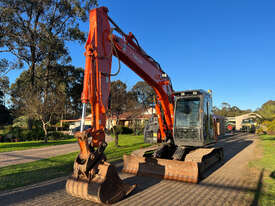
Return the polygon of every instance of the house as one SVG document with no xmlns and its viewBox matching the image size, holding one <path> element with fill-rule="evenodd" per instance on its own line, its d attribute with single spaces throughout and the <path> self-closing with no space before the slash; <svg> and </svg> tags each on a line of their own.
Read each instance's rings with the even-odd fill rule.
<svg viewBox="0 0 275 206">
<path fill-rule="evenodd" d="M 138 127 L 143 128 L 146 123 L 149 119 L 154 112 L 155 114 L 155 108 L 152 107 L 147 109 L 141 108 L 126 112 L 125 112 L 118 116 L 118 120 L 116 116 L 112 116 L 112 117 L 107 116 L 106 125 L 106 129 L 110 129 L 117 124 L 117 125 L 121 125 L 127 127 L 134 128 Z M 70 124 L 69 128 L 71 135 L 75 129 L 79 130 L 81 118 L 78 119 L 70 120 L 62 120 L 60 121 L 61 125 L 66 122 Z M 89 126 L 91 125 L 91 114 L 90 114 L 85 117 L 85 121 L 84 125 Z"/>
<path fill-rule="evenodd" d="M 106 125 L 107 129 L 109 129 L 113 126 L 117 124 L 123 126 L 132 128 L 139 127 L 143 128 L 146 123 L 152 115 L 153 114 L 155 113 L 155 108 L 153 107 L 147 109 L 141 108 L 123 113 L 117 117 L 118 116 L 113 116 L 107 119 L 107 123 Z"/>
<path fill-rule="evenodd" d="M 242 124 L 243 120 L 250 119 L 255 119 L 260 118 L 261 120 L 262 116 L 256 113 L 250 112 L 252 113 L 249 113 L 241 115 L 234 117 L 228 117 L 227 116 L 226 121 L 230 121 L 235 122 L 236 128 L 237 131 L 241 130 L 242 126 Z"/>
</svg>

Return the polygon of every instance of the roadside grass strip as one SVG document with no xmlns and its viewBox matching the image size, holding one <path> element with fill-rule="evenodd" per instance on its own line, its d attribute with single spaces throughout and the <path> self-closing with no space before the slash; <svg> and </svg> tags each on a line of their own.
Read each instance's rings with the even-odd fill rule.
<svg viewBox="0 0 275 206">
<path fill-rule="evenodd" d="M 77 141 L 76 138 L 69 138 L 71 139 L 59 140 L 49 140 L 48 143 L 44 143 L 44 141 L 43 140 L 39 141 L 30 141 L 20 142 L 16 142 L 0 143 L 0 152 L 7 152 L 14 151 L 25 150 L 30 149 L 43 147 L 50 146 L 66 144 L 73 143 Z"/>
<path fill-rule="evenodd" d="M 73 168 L 73 162 L 79 152 L 74 152 L 72 153 L 58 156 L 33 162 L 9 166 L 0 168 L 0 190 L 6 190 L 27 185 L 32 184 L 51 179 L 59 177 L 68 175 L 72 172 Z M 143 136 L 123 135 L 119 135 L 119 147 L 115 146 L 114 142 L 110 142 L 105 152 L 107 157 L 107 161 L 110 162 L 121 159 L 124 154 L 129 154 L 133 151 L 137 149 L 149 146 L 151 145 L 144 142 Z"/>
<path fill-rule="evenodd" d="M 263 170 L 264 168 L 263 184 L 263 188 L 260 194 L 260 199 L 259 205 L 264 206 L 266 206 L 275 205 L 275 135 L 261 135 L 260 138 L 260 145 L 263 151 L 263 157 L 260 159 L 252 162 L 252 166 L 253 165 L 257 168 Z"/>
</svg>

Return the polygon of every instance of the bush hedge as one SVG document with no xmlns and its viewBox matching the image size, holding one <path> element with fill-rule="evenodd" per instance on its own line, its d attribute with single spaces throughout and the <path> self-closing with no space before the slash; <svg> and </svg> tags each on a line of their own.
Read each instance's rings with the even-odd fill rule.
<svg viewBox="0 0 275 206">
<path fill-rule="evenodd" d="M 266 121 L 262 122 L 261 126 L 258 128 L 256 132 L 258 133 L 256 134 L 264 134 L 275 135 L 275 120 L 271 121 Z"/>
</svg>

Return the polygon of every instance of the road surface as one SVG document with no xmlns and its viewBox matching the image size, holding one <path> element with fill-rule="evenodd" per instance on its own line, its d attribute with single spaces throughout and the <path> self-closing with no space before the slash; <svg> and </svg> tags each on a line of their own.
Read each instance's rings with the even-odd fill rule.
<svg viewBox="0 0 275 206">
<path fill-rule="evenodd" d="M 121 206 L 132 205 L 148 206 L 165 205 L 183 206 L 188 205 L 246 205 L 257 205 L 258 197 L 258 192 L 261 188 L 261 184 L 262 174 L 258 173 L 252 179 L 248 167 L 248 161 L 255 159 L 257 138 L 252 135 L 236 135 L 222 138 L 218 145 L 224 147 L 225 161 L 215 168 L 213 168 L 199 184 L 191 184 L 173 181 L 163 180 L 147 177 L 138 177 L 126 174 L 120 174 L 123 179 L 129 183 L 138 184 L 137 188 L 130 196 L 116 204 Z M 66 177 L 60 178 L 4 193 L 0 193 L 0 205 L 91 205 L 98 205 L 94 203 L 67 195 L 65 191 L 65 185 Z M 115 165 L 121 170 L 122 163 L 120 162 Z"/>
<path fill-rule="evenodd" d="M 73 143 L 60 145 L 50 146 L 32 149 L 24 150 L 17 151 L 5 152 L 0 153 L 0 167 L 4 167 L 6 166 L 25 163 L 35 161 L 52 157 L 60 155 L 67 154 L 72 152 L 79 151 L 79 147 L 77 142 Z M 108 142 L 112 141 L 112 137 L 108 136 L 107 135 L 106 140 Z"/>
</svg>

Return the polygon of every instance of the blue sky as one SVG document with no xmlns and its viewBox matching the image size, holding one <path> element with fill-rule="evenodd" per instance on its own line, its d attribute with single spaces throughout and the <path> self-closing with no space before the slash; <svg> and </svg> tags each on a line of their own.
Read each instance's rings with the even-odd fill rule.
<svg viewBox="0 0 275 206">
<path fill-rule="evenodd" d="M 255 109 L 267 101 L 275 98 L 275 0 L 177 0 L 173 1 L 141 0 L 137 1 L 123 0 L 108 1 L 100 0 L 99 5 L 109 7 L 109 15 L 120 27 L 125 33 L 133 32 L 146 52 L 158 61 L 164 70 L 171 78 L 175 90 L 196 89 L 212 89 L 214 105 L 220 106 L 222 102 L 227 102 L 232 105 L 236 105 L 242 109 Z M 69 43 L 68 47 L 72 57 L 72 66 L 84 67 L 85 59 L 83 55 L 85 46 L 77 43 Z M 141 79 L 123 64 L 120 74 L 112 80 L 119 79 L 126 83 L 129 89 Z M 21 71 L 13 71 L 8 74 L 12 83 Z M 89 23 L 82 23 L 81 27 L 84 31 L 88 31 Z M 117 59 L 113 57 L 113 71 L 117 71 Z"/>
</svg>

